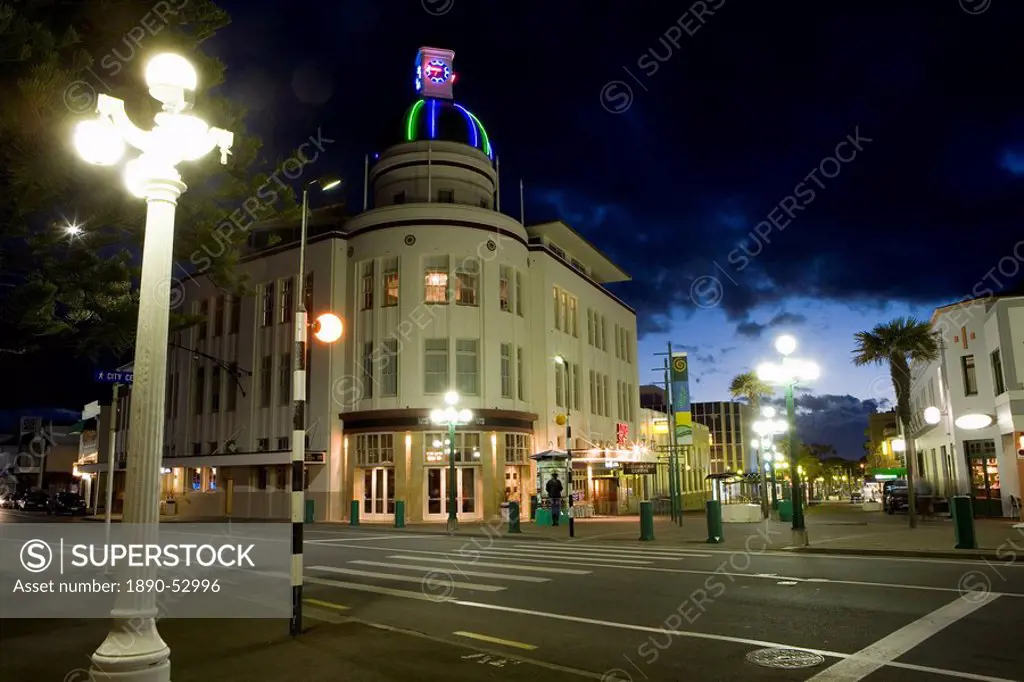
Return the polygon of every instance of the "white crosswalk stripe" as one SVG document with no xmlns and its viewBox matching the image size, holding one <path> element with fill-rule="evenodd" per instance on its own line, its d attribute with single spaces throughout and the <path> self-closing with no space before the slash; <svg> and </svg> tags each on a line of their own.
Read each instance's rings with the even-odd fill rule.
<svg viewBox="0 0 1024 682">
<path fill-rule="evenodd" d="M 353 568 L 341 568 L 337 566 L 309 566 L 309 570 L 317 570 L 332 573 L 338 573 L 344 576 L 357 576 L 361 578 L 371 578 L 382 581 L 393 581 L 397 583 L 423 583 L 430 576 L 399 576 L 395 573 L 382 573 L 371 570 L 357 570 Z M 475 590 L 479 592 L 500 592 L 506 588 L 496 585 L 480 585 L 476 583 L 464 583 L 446 580 L 446 576 L 440 576 L 445 571 L 433 570 L 434 576 L 433 580 L 442 582 L 445 587 L 458 590 Z"/>
<path fill-rule="evenodd" d="M 665 557 L 681 559 L 690 558 L 710 558 L 712 554 L 702 553 L 695 550 L 683 549 L 636 547 L 638 548 L 623 548 L 594 545 L 587 545 L 571 543 L 558 543 L 558 547 L 565 551 L 571 551 L 583 554 L 593 552 L 609 555 L 648 557 Z M 537 546 L 541 543 L 526 543 L 513 545 L 516 548 L 531 550 L 536 549 L 544 549 L 545 545 Z"/>
<path fill-rule="evenodd" d="M 570 575 L 582 575 L 591 574 L 592 571 L 543 566 L 531 566 L 527 565 L 474 561 L 470 559 L 453 559 L 442 557 L 437 557 L 402 555 L 391 555 L 386 558 L 434 562 L 460 566 L 477 566 L 491 568 L 502 568 L 523 571 Z"/>
<path fill-rule="evenodd" d="M 515 575 L 467 570 L 453 566 L 445 571 L 451 574 L 459 576 L 489 578 L 519 582 L 541 583 L 550 582 L 550 578 L 531 576 Z M 347 563 L 356 565 L 373 566 L 406 570 L 416 570 L 428 573 L 445 570 L 436 566 L 369 561 L 365 560 L 355 560 Z"/>
<path fill-rule="evenodd" d="M 636 564 L 650 564 L 652 557 L 626 557 L 621 555 L 607 554 L 600 552 L 580 552 L 569 549 L 522 549 L 499 547 L 491 547 L 486 549 L 475 549 L 467 548 L 459 553 L 455 553 L 456 556 L 471 557 L 485 554 L 493 556 L 530 556 L 544 558 L 556 558 L 569 561 L 580 559 L 596 560 L 609 563 Z M 681 558 L 671 557 L 673 558 L 658 557 L 659 560 L 672 561 L 680 561 Z"/>
</svg>

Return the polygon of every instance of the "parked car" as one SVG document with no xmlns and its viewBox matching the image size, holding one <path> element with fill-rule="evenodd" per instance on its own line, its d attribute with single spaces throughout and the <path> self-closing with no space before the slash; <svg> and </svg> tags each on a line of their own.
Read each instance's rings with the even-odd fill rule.
<svg viewBox="0 0 1024 682">
<path fill-rule="evenodd" d="M 909 492 L 908 485 L 906 480 L 896 480 L 886 482 L 883 489 L 883 504 L 885 511 L 889 514 L 893 514 L 897 511 L 909 508 Z"/>
<path fill-rule="evenodd" d="M 47 513 L 54 515 L 68 514 L 69 515 L 85 515 L 87 512 L 87 506 L 85 500 L 79 494 L 68 492 L 61 492 L 49 499 L 49 504 L 47 508 Z"/>
<path fill-rule="evenodd" d="M 27 493 L 18 500 L 18 509 L 25 511 L 44 511 L 48 509 L 49 497 L 45 492 L 39 491 L 32 491 Z"/>
<path fill-rule="evenodd" d="M 851 493 L 851 503 L 861 503 L 864 501 L 863 494 L 861 491 L 856 491 Z"/>
<path fill-rule="evenodd" d="M 18 503 L 22 494 L 15 492 L 10 492 L 1 497 L 0 498 L 0 508 L 7 509 L 14 509 L 18 507 Z"/>
</svg>

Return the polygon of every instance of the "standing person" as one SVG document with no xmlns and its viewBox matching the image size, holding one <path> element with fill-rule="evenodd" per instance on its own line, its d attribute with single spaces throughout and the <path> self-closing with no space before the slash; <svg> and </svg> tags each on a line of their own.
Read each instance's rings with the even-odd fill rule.
<svg viewBox="0 0 1024 682">
<path fill-rule="evenodd" d="M 551 501 L 551 508 L 552 520 L 554 527 L 559 525 L 561 505 L 561 497 L 563 486 L 556 472 L 552 472 L 551 478 L 546 485 L 546 491 L 548 496 Z"/>
</svg>

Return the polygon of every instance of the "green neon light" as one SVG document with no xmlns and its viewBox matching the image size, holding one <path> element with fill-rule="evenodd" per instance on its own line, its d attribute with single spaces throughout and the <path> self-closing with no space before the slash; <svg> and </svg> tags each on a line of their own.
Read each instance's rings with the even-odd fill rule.
<svg viewBox="0 0 1024 682">
<path fill-rule="evenodd" d="M 409 111 L 406 121 L 406 138 L 408 142 L 414 141 L 416 138 L 416 126 L 417 118 L 419 113 L 425 105 L 425 100 L 422 99 L 417 101 Z"/>
<path fill-rule="evenodd" d="M 469 115 L 477 126 L 481 134 L 483 140 L 485 153 L 489 156 L 491 155 L 491 146 L 489 141 L 489 137 L 483 125 L 477 117 L 473 113 L 466 110 Z"/>
</svg>

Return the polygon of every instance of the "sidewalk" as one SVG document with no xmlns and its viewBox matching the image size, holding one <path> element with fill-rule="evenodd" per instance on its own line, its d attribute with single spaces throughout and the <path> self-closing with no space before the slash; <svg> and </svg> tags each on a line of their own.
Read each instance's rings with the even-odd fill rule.
<svg viewBox="0 0 1024 682">
<path fill-rule="evenodd" d="M 306 618 L 306 631 L 297 639 L 289 637 L 287 620 L 160 620 L 159 632 L 170 648 L 173 682 L 206 682 L 244 680 L 273 680 L 277 682 L 337 682 L 342 679 L 363 682 L 403 682 L 420 679 L 441 679 L 451 682 L 473 682 L 480 680 L 532 681 L 552 671 L 502 653 L 484 654 L 488 647 L 463 646 L 335 618 L 327 622 Z M 90 656 L 105 637 L 110 623 L 106 620 L 30 620 L 10 619 L 0 622 L 0 648 L 3 652 L 0 682 L 22 682 L 26 680 L 61 680 L 76 682 L 89 681 Z"/>
</svg>

